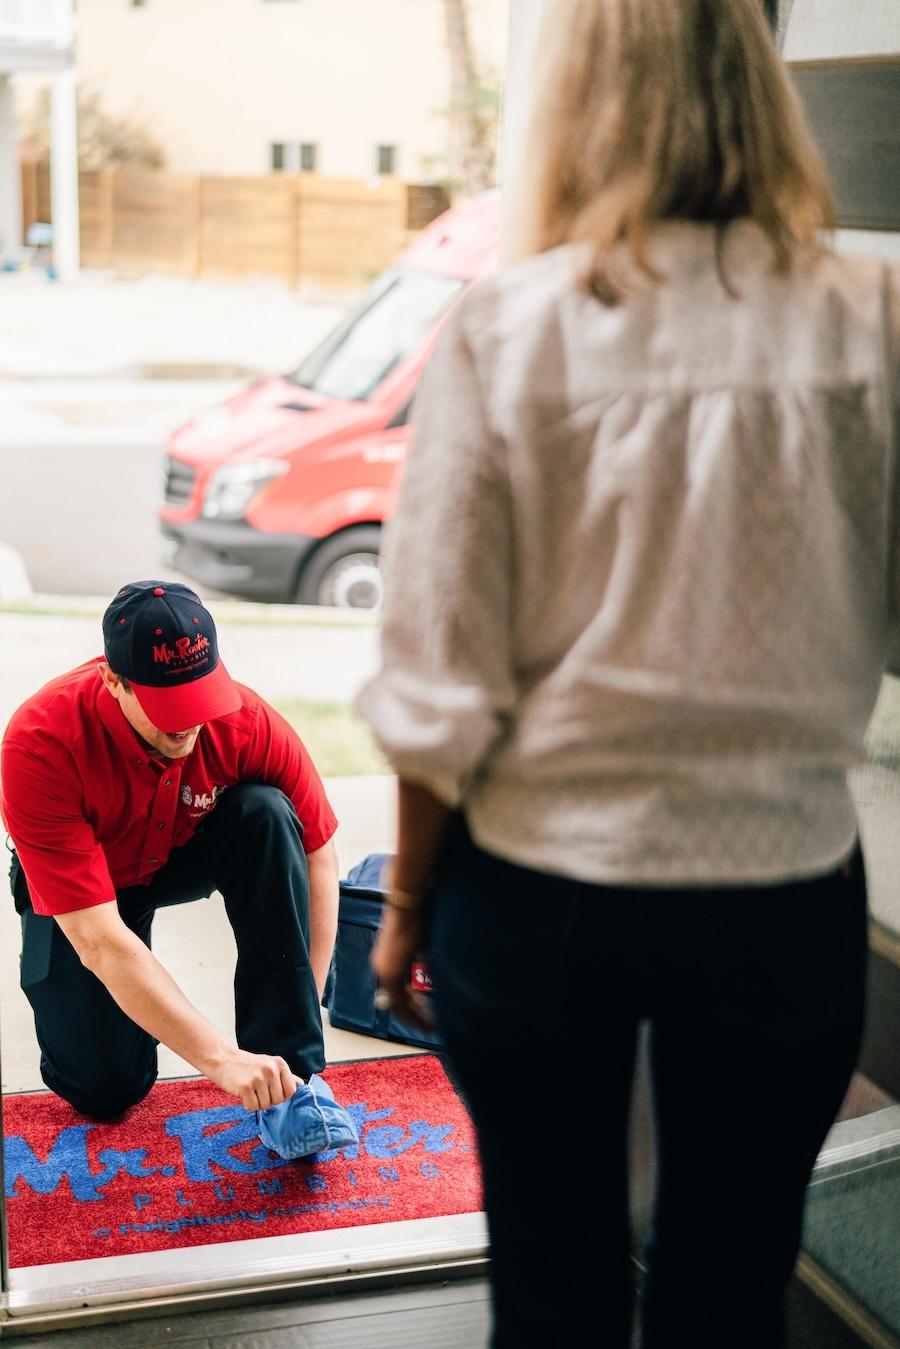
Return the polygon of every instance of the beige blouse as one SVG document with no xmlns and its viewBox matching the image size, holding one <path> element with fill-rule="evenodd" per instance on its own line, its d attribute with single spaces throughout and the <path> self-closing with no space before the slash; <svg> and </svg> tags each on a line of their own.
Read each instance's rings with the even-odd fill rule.
<svg viewBox="0 0 900 1349">
<path fill-rule="evenodd" d="M 730 229 L 721 259 L 733 296 L 719 279 L 713 228 L 679 222 L 655 231 L 652 254 L 666 281 L 641 287 L 618 307 L 605 308 L 576 284 L 577 250 L 565 247 L 523 262 L 472 288 L 449 319 L 416 401 L 414 442 L 387 542 L 382 667 L 358 701 L 396 772 L 463 810 L 482 847 L 528 866 L 598 882 L 662 885 L 762 882 L 821 873 L 855 845 L 856 822 L 845 773 L 858 759 L 898 621 L 898 367 L 900 363 L 900 271 L 881 262 L 825 256 L 776 276 L 763 235 L 749 222 Z"/>
</svg>

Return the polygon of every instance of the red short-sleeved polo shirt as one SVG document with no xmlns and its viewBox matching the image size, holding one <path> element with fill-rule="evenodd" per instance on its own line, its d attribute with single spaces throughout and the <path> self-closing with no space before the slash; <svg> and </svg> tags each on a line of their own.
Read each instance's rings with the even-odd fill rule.
<svg viewBox="0 0 900 1349">
<path fill-rule="evenodd" d="M 172 849 L 188 842 L 225 789 L 240 782 L 257 781 L 277 786 L 290 798 L 303 826 L 305 851 L 312 854 L 330 839 L 338 825 L 311 757 L 290 725 L 255 692 L 239 684 L 244 705 L 236 712 L 203 725 L 192 753 L 180 761 L 155 758 L 131 726 L 100 678 L 99 657 L 52 681 L 22 705 L 10 720 L 0 750 L 0 812 L 23 866 L 35 912 L 45 914 L 70 912 L 112 900 L 119 888 L 147 882 L 166 861 Z"/>
</svg>

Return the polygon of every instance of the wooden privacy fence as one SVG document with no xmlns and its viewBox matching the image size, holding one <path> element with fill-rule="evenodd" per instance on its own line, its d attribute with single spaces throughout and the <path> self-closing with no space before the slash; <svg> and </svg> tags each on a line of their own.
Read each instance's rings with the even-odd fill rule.
<svg viewBox="0 0 900 1349">
<path fill-rule="evenodd" d="M 412 236 L 450 204 L 439 187 L 406 184 L 388 177 L 373 183 L 308 174 L 249 177 L 192 176 L 122 168 L 79 172 L 81 265 L 135 272 L 153 271 L 193 277 L 270 276 L 294 286 L 303 281 L 336 288 L 361 286 L 381 271 Z M 50 220 L 49 171 L 44 163 L 23 164 L 23 227 L 37 220 Z"/>
</svg>

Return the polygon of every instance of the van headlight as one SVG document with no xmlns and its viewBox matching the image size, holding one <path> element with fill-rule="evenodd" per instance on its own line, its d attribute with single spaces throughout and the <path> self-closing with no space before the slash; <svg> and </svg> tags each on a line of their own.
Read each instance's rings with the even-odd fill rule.
<svg viewBox="0 0 900 1349">
<path fill-rule="evenodd" d="M 265 485 L 287 472 L 290 465 L 283 461 L 259 460 L 225 467 L 216 471 L 210 481 L 202 507 L 203 517 L 231 521 L 243 518 L 251 502 Z"/>
</svg>

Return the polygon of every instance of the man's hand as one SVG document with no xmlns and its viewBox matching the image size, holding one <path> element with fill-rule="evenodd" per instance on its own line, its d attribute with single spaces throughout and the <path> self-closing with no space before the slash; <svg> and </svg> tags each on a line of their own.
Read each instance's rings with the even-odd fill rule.
<svg viewBox="0 0 900 1349">
<path fill-rule="evenodd" d="M 299 1081 L 282 1058 L 251 1053 L 234 1048 L 221 1065 L 208 1072 L 209 1079 L 228 1093 L 239 1098 L 246 1109 L 250 1111 L 261 1110 L 288 1100 L 292 1097 Z"/>
</svg>

